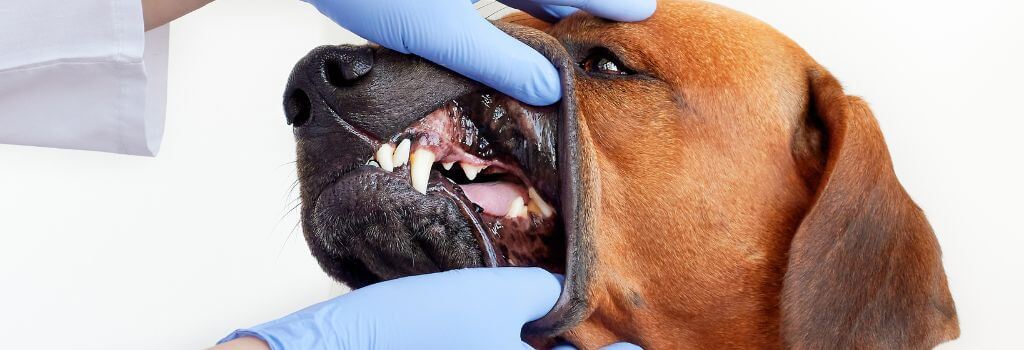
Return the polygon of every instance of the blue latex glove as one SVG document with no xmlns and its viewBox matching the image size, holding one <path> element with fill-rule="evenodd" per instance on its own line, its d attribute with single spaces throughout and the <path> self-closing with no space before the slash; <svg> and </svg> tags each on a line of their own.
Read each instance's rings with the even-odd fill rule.
<svg viewBox="0 0 1024 350">
<path fill-rule="evenodd" d="M 375 284 L 304 309 L 280 319 L 248 329 L 239 330 L 224 338 L 221 343 L 243 336 L 253 336 L 265 340 L 273 350 L 344 350 L 391 349 L 531 349 L 519 338 L 523 325 L 544 315 L 553 307 L 561 291 L 560 282 L 555 276 L 539 268 L 479 268 L 408 277 Z"/>
<path fill-rule="evenodd" d="M 601 348 L 601 350 L 643 350 L 640 347 L 629 343 L 617 343 Z M 554 350 L 575 350 L 578 349 L 571 345 L 559 345 L 551 349 Z"/>
<path fill-rule="evenodd" d="M 343 27 L 364 38 L 396 51 L 418 55 L 531 105 L 548 105 L 558 101 L 561 96 L 560 82 L 556 69 L 545 57 L 524 44 L 510 37 L 479 16 L 472 5 L 476 0 L 306 0 Z M 511 0 L 504 3 L 550 21 L 557 20 L 579 9 L 607 19 L 623 21 L 638 21 L 647 18 L 654 12 L 656 0 Z"/>
</svg>

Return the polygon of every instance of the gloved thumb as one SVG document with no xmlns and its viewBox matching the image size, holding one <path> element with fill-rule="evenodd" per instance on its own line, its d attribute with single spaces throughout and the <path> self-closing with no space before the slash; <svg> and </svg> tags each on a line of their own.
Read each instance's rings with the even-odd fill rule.
<svg viewBox="0 0 1024 350">
<path fill-rule="evenodd" d="M 560 78 L 557 71 L 547 58 L 525 44 L 513 38 L 473 12 L 468 12 L 450 16 L 450 23 L 439 23 L 428 38 L 408 42 L 407 46 L 410 52 L 425 58 L 528 104 L 541 106 L 553 104 L 561 98 Z"/>
<path fill-rule="evenodd" d="M 475 293 L 486 293 L 488 299 L 497 304 L 504 316 L 508 317 L 508 321 L 521 325 L 540 318 L 545 315 L 551 310 L 561 294 L 562 290 L 561 282 L 551 273 L 539 268 L 504 267 L 506 268 L 482 268 L 451 271 L 458 274 L 467 274 L 467 280 L 473 280 L 472 285 L 479 286 Z"/>
<path fill-rule="evenodd" d="M 654 12 L 657 5 L 656 0 L 502 0 L 504 4 L 526 12 L 542 20 L 554 22 L 571 14 L 577 10 L 581 10 L 595 16 L 615 21 L 630 22 L 640 21 L 649 18 Z"/>
<path fill-rule="evenodd" d="M 642 350 L 642 348 L 636 345 L 630 343 L 620 342 L 603 347 L 601 350 Z M 552 350 L 577 350 L 577 348 L 571 345 L 567 344 L 562 344 L 554 347 Z"/>
</svg>

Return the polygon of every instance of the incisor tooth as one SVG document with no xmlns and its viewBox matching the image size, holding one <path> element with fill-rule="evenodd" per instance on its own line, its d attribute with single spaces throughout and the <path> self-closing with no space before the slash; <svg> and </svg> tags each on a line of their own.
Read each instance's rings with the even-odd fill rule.
<svg viewBox="0 0 1024 350">
<path fill-rule="evenodd" d="M 410 155 L 411 140 L 407 139 L 403 139 L 399 144 L 395 150 L 393 154 L 393 166 L 396 168 L 404 165 L 408 163 L 408 159 Z"/>
<path fill-rule="evenodd" d="M 529 204 L 531 208 L 536 207 L 537 211 L 546 218 L 552 216 L 555 211 L 553 207 L 549 204 L 545 202 L 541 196 L 537 193 L 535 189 L 531 187 L 528 192 L 530 200 Z"/>
<path fill-rule="evenodd" d="M 414 189 L 423 194 L 426 194 L 427 186 L 429 179 L 431 168 L 437 156 L 432 151 L 425 149 L 417 149 L 412 155 L 410 159 L 410 168 L 411 182 Z"/>
<path fill-rule="evenodd" d="M 462 163 L 460 163 L 460 167 L 461 166 L 468 180 L 475 180 L 476 176 L 483 170 L 488 166 L 480 166 Z"/>
<path fill-rule="evenodd" d="M 454 162 L 446 162 L 442 163 L 442 167 L 443 166 L 445 170 L 451 170 L 454 164 Z"/>
<path fill-rule="evenodd" d="M 512 218 L 524 216 L 527 212 L 524 201 L 522 197 L 517 197 L 511 202 L 507 213 L 506 212 L 506 217 L 512 217 Z"/>
<path fill-rule="evenodd" d="M 389 172 L 393 171 L 394 165 L 393 160 L 394 148 L 389 144 L 383 144 L 377 151 L 375 155 L 376 160 L 382 169 Z"/>
</svg>

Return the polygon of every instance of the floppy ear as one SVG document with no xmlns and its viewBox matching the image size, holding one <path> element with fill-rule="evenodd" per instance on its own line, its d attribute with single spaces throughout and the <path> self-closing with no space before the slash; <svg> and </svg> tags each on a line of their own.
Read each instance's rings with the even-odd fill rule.
<svg viewBox="0 0 1024 350">
<path fill-rule="evenodd" d="M 795 147 L 798 161 L 809 153 L 819 154 L 826 159 L 823 170 L 820 162 L 810 170 L 819 174 L 814 202 L 792 239 L 781 299 L 782 335 L 788 349 L 912 349 L 929 348 L 959 336 L 958 321 L 941 262 L 941 253 L 933 232 L 923 213 L 909 197 L 896 178 L 882 134 L 872 113 L 861 99 L 845 95 L 840 84 L 827 72 L 816 66 L 810 74 L 810 106 L 806 128 L 819 129 L 798 131 L 797 135 L 813 135 L 821 142 L 804 142 L 818 151 L 809 151 L 804 147 Z"/>
</svg>

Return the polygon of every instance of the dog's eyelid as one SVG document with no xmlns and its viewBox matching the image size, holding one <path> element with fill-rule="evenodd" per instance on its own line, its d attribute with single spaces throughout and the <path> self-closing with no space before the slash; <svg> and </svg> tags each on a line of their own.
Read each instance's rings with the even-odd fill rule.
<svg viewBox="0 0 1024 350">
<path fill-rule="evenodd" d="M 628 66 L 613 49 L 605 47 L 593 47 L 588 50 L 585 58 L 577 64 L 585 73 L 594 74 L 616 77 L 637 75 L 637 71 Z"/>
</svg>

